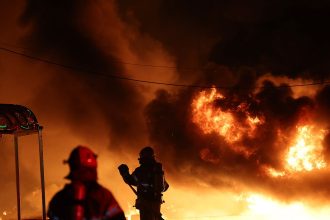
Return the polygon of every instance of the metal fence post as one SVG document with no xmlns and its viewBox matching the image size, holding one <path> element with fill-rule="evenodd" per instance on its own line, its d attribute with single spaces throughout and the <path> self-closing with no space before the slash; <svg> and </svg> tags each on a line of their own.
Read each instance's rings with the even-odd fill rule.
<svg viewBox="0 0 330 220">
<path fill-rule="evenodd" d="M 18 220 L 21 220 L 21 215 L 20 198 L 20 179 L 19 164 L 19 160 L 18 143 L 18 136 L 15 132 L 14 136 L 14 140 L 15 154 L 15 161 L 16 179 L 16 185 L 17 203 L 17 216 Z"/>
<path fill-rule="evenodd" d="M 42 214 L 43 220 L 46 220 L 46 213 L 45 196 L 45 188 L 44 171 L 44 167 L 43 150 L 42 132 L 42 127 L 38 128 L 39 147 L 39 151 L 40 165 L 40 174 L 41 184 L 42 202 Z"/>
</svg>

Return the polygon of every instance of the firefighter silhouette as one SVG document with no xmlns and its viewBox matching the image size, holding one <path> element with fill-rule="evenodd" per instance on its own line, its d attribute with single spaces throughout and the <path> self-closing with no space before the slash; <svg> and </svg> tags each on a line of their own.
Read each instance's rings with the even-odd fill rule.
<svg viewBox="0 0 330 220">
<path fill-rule="evenodd" d="M 136 168 L 132 174 L 129 173 L 129 167 L 125 164 L 121 164 L 118 168 L 121 175 L 126 183 L 133 189 L 137 196 L 135 207 L 139 209 L 140 215 L 140 220 L 159 220 L 163 219 L 161 213 L 160 209 L 163 202 L 162 197 L 162 193 L 168 189 L 169 185 L 166 181 L 164 177 L 164 173 L 162 168 L 162 164 L 155 160 L 154 152 L 153 148 L 148 146 L 143 148 L 140 152 L 138 161 L 139 159 L 140 166 Z M 137 186 L 137 190 L 131 186 Z"/>
<path fill-rule="evenodd" d="M 109 190 L 100 185 L 97 181 L 97 157 L 89 148 L 82 146 L 77 146 L 71 153 L 68 160 L 64 162 L 69 164 L 70 172 L 65 178 L 69 179 L 71 182 L 65 185 L 63 189 L 56 193 L 49 203 L 47 216 L 52 220 L 126 220 L 125 216 L 121 208 Z"/>
</svg>

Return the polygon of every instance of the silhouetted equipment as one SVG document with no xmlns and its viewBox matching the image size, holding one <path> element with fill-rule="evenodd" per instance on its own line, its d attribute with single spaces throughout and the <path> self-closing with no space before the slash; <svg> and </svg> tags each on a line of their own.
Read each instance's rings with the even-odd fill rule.
<svg viewBox="0 0 330 220">
<path fill-rule="evenodd" d="M 147 146 L 140 151 L 138 161 L 139 159 L 140 166 L 136 168 L 132 174 L 129 173 L 129 167 L 125 164 L 121 164 L 118 168 L 120 173 L 124 180 L 133 190 L 137 196 L 135 206 L 140 212 L 140 219 L 143 220 L 158 220 L 162 219 L 160 209 L 161 204 L 163 203 L 162 197 L 162 193 L 166 191 L 169 186 L 164 177 L 164 173 L 162 168 L 162 164 L 156 161 L 153 149 L 151 147 Z M 131 186 L 136 186 L 138 190 L 136 190 Z"/>
<path fill-rule="evenodd" d="M 18 155 L 19 147 L 19 143 L 18 141 L 20 136 L 35 134 L 38 134 L 39 149 L 40 171 L 41 182 L 42 204 L 42 219 L 45 220 L 46 218 L 45 193 L 44 174 L 43 151 L 42 130 L 42 126 L 39 125 L 36 117 L 31 110 L 25 107 L 20 105 L 6 104 L 0 104 L 0 135 L 13 135 L 14 139 L 15 155 L 16 181 L 17 203 L 17 216 L 18 220 L 22 219 L 21 218 L 20 201 L 20 186 L 19 163 L 19 153 Z"/>
</svg>

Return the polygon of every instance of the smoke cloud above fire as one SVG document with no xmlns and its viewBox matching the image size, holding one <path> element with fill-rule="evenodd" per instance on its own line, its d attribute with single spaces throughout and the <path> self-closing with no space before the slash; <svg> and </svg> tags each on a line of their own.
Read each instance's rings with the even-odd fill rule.
<svg viewBox="0 0 330 220">
<path fill-rule="evenodd" d="M 106 149 L 122 158 L 136 158 L 139 149 L 145 145 L 153 145 L 170 179 L 181 185 L 191 185 L 210 186 L 220 190 L 228 189 L 238 193 L 247 189 L 267 193 L 284 200 L 299 199 L 309 201 L 313 198 L 321 201 L 329 195 L 330 134 L 329 130 L 330 86 L 322 85 L 291 87 L 287 86 L 321 82 L 329 78 L 330 32 L 326 27 L 329 20 L 329 4 L 322 1 L 247 1 L 176 1 L 172 0 L 114 1 L 52 1 L 33 0 L 24 2 L 0 3 L 1 11 L 8 16 L 7 20 L 0 21 L 2 37 L 0 41 L 1 46 L 60 64 L 56 65 L 22 57 L 18 60 L 12 55 L 0 51 L 1 102 L 13 102 L 29 106 L 45 126 L 45 137 L 48 129 L 54 138 L 59 130 L 74 134 L 75 138 L 91 143 L 102 143 Z M 178 84 L 185 84 L 207 86 L 211 88 L 161 86 L 122 80 L 117 77 Z M 66 144 L 63 132 L 61 144 Z M 23 86 L 30 81 L 29 90 Z M 14 63 L 13 67 L 8 67 L 7 63 Z M 50 144 L 59 143 L 50 139 Z M 3 156 L 8 152 L 1 149 Z M 53 152 L 57 157 L 64 155 Z M 56 160 L 49 155 L 48 160 Z M 67 152 L 70 146 L 63 147 Z"/>
</svg>

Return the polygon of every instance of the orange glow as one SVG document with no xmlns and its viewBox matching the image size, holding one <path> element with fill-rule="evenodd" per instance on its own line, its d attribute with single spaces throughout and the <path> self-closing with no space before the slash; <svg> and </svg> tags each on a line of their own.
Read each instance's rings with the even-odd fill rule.
<svg viewBox="0 0 330 220">
<path fill-rule="evenodd" d="M 253 152 L 249 152 L 245 147 L 240 144 L 243 136 L 254 138 L 257 127 L 265 122 L 263 117 L 252 116 L 248 110 L 248 103 L 242 102 L 223 111 L 220 106 L 215 105 L 216 102 L 227 102 L 226 97 L 214 88 L 200 92 L 195 98 L 192 103 L 192 121 L 201 129 L 204 134 L 216 133 L 224 138 L 224 139 L 234 151 L 248 156 Z M 322 142 L 325 136 L 325 130 L 320 128 L 315 125 L 303 125 L 298 126 L 292 137 L 288 137 L 282 134 L 277 137 L 285 136 L 281 144 L 287 146 L 287 152 L 284 156 L 283 161 L 285 165 L 283 170 L 277 170 L 271 167 L 265 168 L 267 175 L 274 177 L 282 177 L 290 173 L 305 171 L 310 171 L 316 169 L 321 169 L 327 166 L 322 154 Z M 209 150 L 207 148 L 200 150 L 200 157 L 204 160 L 215 164 L 219 163 L 219 159 L 213 156 Z M 244 113 L 246 119 L 239 121 L 235 117 L 235 113 Z"/>
<path fill-rule="evenodd" d="M 284 171 L 279 171 L 273 168 L 269 167 L 270 168 L 266 168 L 266 170 L 267 174 L 268 174 L 273 177 L 282 177 L 286 175 L 286 172 Z"/>
<path fill-rule="evenodd" d="M 284 157 L 284 170 L 277 170 L 271 167 L 266 167 L 265 170 L 268 175 L 276 178 L 285 176 L 291 174 L 305 171 L 308 172 L 317 169 L 319 170 L 325 168 L 327 165 L 324 159 L 322 152 L 323 150 L 322 143 L 327 130 L 321 129 L 314 125 L 301 125 L 297 126 L 296 130 L 291 142 L 287 144 L 289 146 L 286 153 Z M 285 134 L 280 131 L 280 136 Z"/>
<path fill-rule="evenodd" d="M 221 93 L 216 90 L 216 88 L 213 88 L 208 91 L 203 91 L 198 94 L 192 103 L 192 110 L 193 116 L 192 121 L 198 125 L 206 135 L 207 134 L 214 132 L 218 133 L 221 136 L 229 143 L 237 142 L 241 140 L 244 134 L 246 134 L 251 137 L 254 135 L 254 132 L 258 125 L 263 124 L 264 120 L 256 116 L 255 117 L 251 116 L 247 109 L 247 103 L 241 103 L 235 107 L 226 111 L 221 110 L 220 108 L 214 106 L 215 101 L 220 100 L 224 100 L 225 98 Z M 242 112 L 246 114 L 246 119 L 242 122 L 238 122 L 235 117 L 233 113 Z"/>
<path fill-rule="evenodd" d="M 139 211 L 136 209 L 132 207 L 134 206 L 128 206 L 130 207 L 129 210 L 128 209 L 125 213 L 125 218 L 126 216 L 127 220 L 132 220 L 133 216 L 137 216 L 139 215 Z"/>
<path fill-rule="evenodd" d="M 229 112 L 225 112 L 215 108 L 213 105 L 215 100 L 218 100 L 226 98 L 222 94 L 218 93 L 216 89 L 214 87 L 209 91 L 202 91 L 192 103 L 193 109 L 193 122 L 199 125 L 205 134 L 209 133 L 216 132 L 222 136 L 224 136 L 225 140 L 230 143 L 237 141 L 241 138 L 242 132 L 239 127 L 235 126 L 234 122 L 235 122 L 233 115 Z"/>
<path fill-rule="evenodd" d="M 207 148 L 205 148 L 201 150 L 200 153 L 200 157 L 202 160 L 210 162 L 214 164 L 218 164 L 220 161 L 220 159 L 216 157 L 216 156 L 212 154 L 210 150 Z"/>
<path fill-rule="evenodd" d="M 248 212 L 256 218 L 253 219 L 290 219 L 295 218 L 307 220 L 312 219 L 311 217 L 310 211 L 304 204 L 297 202 L 292 203 L 288 204 L 282 203 L 276 200 L 274 200 L 263 195 L 255 194 L 250 194 L 246 199 L 248 206 Z"/>
<path fill-rule="evenodd" d="M 326 163 L 323 158 L 322 153 L 322 142 L 324 138 L 325 134 L 325 130 L 321 129 L 317 129 L 313 126 L 309 125 L 302 126 L 297 126 L 297 133 L 292 144 L 289 149 L 288 153 L 285 160 L 286 160 L 289 171 L 310 171 L 316 169 L 321 169 L 326 167 Z"/>
</svg>

